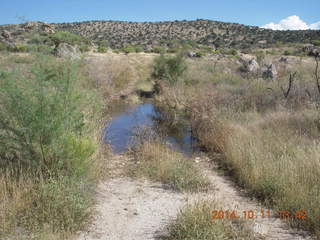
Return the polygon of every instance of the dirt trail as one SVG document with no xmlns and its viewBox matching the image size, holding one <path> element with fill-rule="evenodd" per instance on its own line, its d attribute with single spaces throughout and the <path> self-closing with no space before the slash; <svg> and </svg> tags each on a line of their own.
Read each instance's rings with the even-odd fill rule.
<svg viewBox="0 0 320 240">
<path fill-rule="evenodd" d="M 186 194 L 184 194 L 164 189 L 160 183 L 154 183 L 144 179 L 138 180 L 126 177 L 127 166 L 130 161 L 127 156 L 115 155 L 112 160 L 109 166 L 110 178 L 106 181 L 99 184 L 96 194 L 96 199 L 97 203 L 95 208 L 96 214 L 94 218 L 93 223 L 88 230 L 81 233 L 77 240 L 144 240 L 159 239 L 159 237 L 165 235 L 165 226 L 175 217 L 179 210 L 186 202 Z"/>
<path fill-rule="evenodd" d="M 87 231 L 81 233 L 78 240 L 142 240 L 157 239 L 166 234 L 165 229 L 166 225 L 175 217 L 178 212 L 185 204 L 201 199 L 213 199 L 223 206 L 224 210 L 235 210 L 239 213 L 246 210 L 260 211 L 261 207 L 257 202 L 244 196 L 232 181 L 221 175 L 215 166 L 209 165 L 209 161 L 204 157 L 195 159 L 202 171 L 209 179 L 213 187 L 208 193 L 199 193 L 193 194 L 179 193 L 164 189 L 161 184 L 155 183 L 145 180 L 136 180 L 126 177 L 123 170 L 126 169 L 127 158 L 119 155 L 115 157 L 111 167 L 113 174 L 112 178 L 100 184 L 97 191 L 96 215 L 92 225 Z M 264 218 L 259 216 L 255 219 L 247 221 L 250 227 L 255 234 L 257 239 L 277 239 L 284 240 L 313 239 L 304 232 L 299 232 L 293 229 L 289 229 L 283 221 L 272 216 Z"/>
<path fill-rule="evenodd" d="M 216 202 L 223 204 L 224 210 L 236 211 L 238 215 L 243 217 L 243 211 L 248 211 L 253 210 L 256 214 L 256 218 L 252 220 L 246 220 L 250 226 L 253 232 L 265 239 L 293 240 L 312 239 L 306 232 L 293 229 L 289 228 L 286 223 L 278 218 L 276 218 L 271 210 L 271 216 L 266 218 L 268 209 L 262 206 L 256 201 L 250 199 L 244 195 L 234 183 L 228 177 L 219 175 L 217 165 L 209 164 L 209 159 L 203 160 L 200 164 L 203 171 L 205 175 L 209 178 L 210 182 L 214 187 L 214 194 L 211 196 L 218 201 Z M 261 209 L 265 211 L 265 217 L 261 217 Z"/>
</svg>

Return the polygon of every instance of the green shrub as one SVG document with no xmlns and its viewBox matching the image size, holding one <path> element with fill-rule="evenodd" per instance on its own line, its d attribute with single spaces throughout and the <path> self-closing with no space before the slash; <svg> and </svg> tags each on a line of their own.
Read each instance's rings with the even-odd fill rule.
<svg viewBox="0 0 320 240">
<path fill-rule="evenodd" d="M 23 209 L 18 213 L 22 216 L 20 220 L 20 224 L 29 230 L 36 232 L 47 227 L 53 232 L 57 232 L 66 231 L 71 232 L 79 230 L 85 225 L 87 219 L 90 214 L 89 210 L 92 202 L 91 198 L 86 189 L 91 189 L 91 184 L 79 178 L 59 177 L 61 178 L 52 178 L 45 182 L 35 185 L 31 191 L 26 193 L 25 197 L 29 203 L 31 207 Z"/>
<path fill-rule="evenodd" d="M 84 44 L 79 47 L 79 48 L 81 52 L 86 52 L 90 51 L 90 49 L 89 45 L 85 44 Z"/>
<path fill-rule="evenodd" d="M 156 58 L 154 62 L 153 70 L 152 75 L 155 78 L 168 81 L 169 83 L 173 84 L 177 82 L 187 68 L 184 57 L 183 58 L 182 54 L 178 54 L 178 55 L 171 57 L 173 56 L 168 56 L 162 55 Z"/>
<path fill-rule="evenodd" d="M 320 40 L 314 40 L 313 43 L 315 46 L 320 46 Z"/>
<path fill-rule="evenodd" d="M 79 35 L 74 34 L 69 32 L 57 32 L 49 36 L 49 39 L 57 46 L 61 43 L 67 43 L 71 45 L 76 45 L 89 44 L 90 42 L 90 41 L 83 37 Z"/>
<path fill-rule="evenodd" d="M 7 47 L 5 43 L 0 42 L 0 51 L 4 51 L 7 50 Z"/>
<path fill-rule="evenodd" d="M 237 50 L 235 49 L 229 49 L 226 53 L 229 55 L 233 55 L 233 56 L 237 55 Z"/>
<path fill-rule="evenodd" d="M 160 54 L 164 54 L 166 51 L 164 47 L 160 46 L 155 46 L 154 48 L 153 46 L 152 52 Z"/>
<path fill-rule="evenodd" d="M 144 50 L 142 46 L 135 46 L 135 52 L 137 53 L 144 52 Z"/>
<path fill-rule="evenodd" d="M 28 44 L 42 44 L 53 45 L 53 43 L 49 37 L 47 36 L 43 36 L 36 34 L 38 35 L 34 35 L 28 42 Z"/>
<path fill-rule="evenodd" d="M 129 45 L 127 46 L 123 48 L 122 47 L 122 51 L 126 54 L 132 53 L 135 52 L 135 48 L 133 46 Z"/>
<path fill-rule="evenodd" d="M 42 57 L 38 64 L 34 64 L 30 73 L 26 75 L 17 73 L 8 73 L 0 75 L 0 140 L 0 155 L 1 161 L 0 168 L 6 168 L 10 167 L 14 169 L 21 167 L 34 171 L 52 175 L 64 171 L 69 172 L 78 171 L 72 168 L 80 166 L 79 162 L 90 159 L 92 153 L 90 144 L 80 138 L 85 130 L 84 116 L 83 112 L 85 108 L 84 102 L 86 97 L 85 93 L 79 89 L 80 80 L 77 74 L 77 64 L 66 62 L 59 63 L 51 61 L 46 57 Z M 78 140 L 70 141 L 70 135 Z M 76 149 L 82 146 L 82 151 Z"/>
<path fill-rule="evenodd" d="M 285 50 L 283 54 L 287 56 L 294 54 L 291 52 L 293 51 L 288 50 Z"/>
<path fill-rule="evenodd" d="M 196 57 L 200 58 L 204 56 L 204 53 L 202 52 L 196 52 Z"/>
<path fill-rule="evenodd" d="M 29 50 L 28 46 L 24 45 L 17 45 L 13 46 L 9 46 L 7 49 L 11 52 L 28 52 Z"/>
<path fill-rule="evenodd" d="M 100 46 L 99 46 L 97 50 L 99 53 L 106 53 L 108 49 L 106 48 L 108 47 Z"/>
</svg>

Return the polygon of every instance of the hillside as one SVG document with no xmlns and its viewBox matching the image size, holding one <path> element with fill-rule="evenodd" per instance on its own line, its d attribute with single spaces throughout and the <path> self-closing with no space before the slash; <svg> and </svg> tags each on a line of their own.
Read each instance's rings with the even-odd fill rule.
<svg viewBox="0 0 320 240">
<path fill-rule="evenodd" d="M 256 47 L 269 47 L 277 43 L 311 43 L 312 41 L 320 39 L 320 31 L 315 30 L 291 31 L 276 31 L 233 23 L 229 23 L 207 20 L 197 20 L 195 21 L 179 21 L 157 22 L 133 22 L 111 21 L 94 21 L 54 24 L 49 24 L 56 31 L 66 31 L 81 35 L 91 40 L 96 43 L 103 43 L 113 48 L 121 48 L 127 45 L 141 45 L 146 49 L 150 49 L 155 46 L 160 45 L 174 48 L 176 44 L 188 41 L 191 45 L 195 43 L 217 47 L 227 47 L 241 49 Z M 6 30 L 13 33 L 14 36 L 25 35 L 25 23 L 20 25 L 4 25 L 0 26 L 0 30 Z M 27 30 L 32 29 L 32 24 L 29 23 Z"/>
</svg>

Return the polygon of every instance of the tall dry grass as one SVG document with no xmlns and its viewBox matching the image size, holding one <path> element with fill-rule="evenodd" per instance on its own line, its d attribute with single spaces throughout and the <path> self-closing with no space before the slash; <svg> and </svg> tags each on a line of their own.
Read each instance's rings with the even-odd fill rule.
<svg viewBox="0 0 320 240">
<path fill-rule="evenodd" d="M 304 219 L 292 219 L 288 220 L 291 224 L 305 228 L 319 235 L 320 224 L 319 220 L 320 192 L 319 186 L 320 176 L 319 156 L 320 144 L 319 140 L 320 118 L 317 106 L 318 96 L 310 67 L 309 60 L 300 60 L 295 69 L 298 73 L 288 98 L 284 97 L 281 87 L 286 88 L 288 84 L 288 76 L 291 70 L 286 68 L 277 81 L 267 81 L 260 79 L 246 79 L 234 77 L 235 82 L 224 79 L 225 75 L 221 74 L 220 82 L 204 79 L 191 87 L 187 84 L 179 86 L 180 89 L 169 89 L 164 92 L 158 103 L 171 108 L 172 103 L 179 99 L 179 103 L 190 118 L 194 134 L 209 153 L 219 152 L 221 156 L 220 163 L 234 177 L 235 181 L 265 203 L 280 211 L 288 211 L 294 216 L 301 211 L 307 211 L 308 217 Z M 198 65 L 196 72 L 192 75 L 206 76 Z M 305 92 L 308 88 L 311 97 Z"/>
<path fill-rule="evenodd" d="M 186 157 L 181 153 L 171 149 L 164 143 L 157 141 L 153 142 L 145 142 L 133 152 L 135 163 L 130 171 L 135 176 L 144 176 L 156 181 L 159 181 L 172 188 L 179 191 L 195 191 L 206 190 L 209 185 L 209 181 L 204 177 L 191 159 Z"/>
</svg>

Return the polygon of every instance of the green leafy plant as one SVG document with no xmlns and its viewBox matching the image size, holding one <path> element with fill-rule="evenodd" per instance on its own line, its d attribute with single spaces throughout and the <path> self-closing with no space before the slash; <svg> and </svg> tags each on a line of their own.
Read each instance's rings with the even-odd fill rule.
<svg viewBox="0 0 320 240">
<path fill-rule="evenodd" d="M 168 56 L 162 55 L 156 58 L 154 62 L 153 70 L 152 74 L 153 78 L 155 78 L 168 81 L 169 83 L 174 84 L 177 82 L 187 68 L 185 61 L 185 60 L 182 54 L 178 54 L 178 55 L 171 57 L 173 56 Z"/>
</svg>

